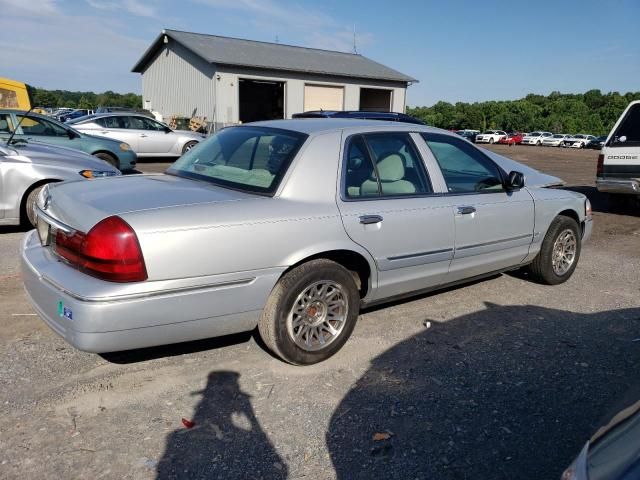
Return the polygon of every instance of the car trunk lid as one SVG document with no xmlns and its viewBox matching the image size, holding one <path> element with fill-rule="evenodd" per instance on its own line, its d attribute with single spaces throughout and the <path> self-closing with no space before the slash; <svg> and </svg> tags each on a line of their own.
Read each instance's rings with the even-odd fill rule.
<svg viewBox="0 0 640 480">
<path fill-rule="evenodd" d="M 256 197 L 256 195 L 231 190 L 203 182 L 162 174 L 153 175 L 136 175 L 92 180 L 88 182 L 74 182 L 51 185 L 48 190 L 49 201 L 41 198 L 38 205 L 50 216 L 74 229 L 86 232 L 98 222 L 107 217 L 145 210 L 158 209 L 188 205 L 237 201 Z"/>
</svg>

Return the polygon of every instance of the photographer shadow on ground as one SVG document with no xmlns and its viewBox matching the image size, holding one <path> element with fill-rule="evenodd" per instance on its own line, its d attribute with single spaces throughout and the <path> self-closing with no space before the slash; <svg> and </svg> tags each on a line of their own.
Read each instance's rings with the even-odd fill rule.
<svg viewBox="0 0 640 480">
<path fill-rule="evenodd" d="M 254 413 L 249 396 L 240 389 L 238 373 L 230 371 L 216 371 L 209 374 L 207 386 L 204 390 L 194 394 L 201 394 L 202 398 L 196 408 L 192 419 L 194 427 L 178 429 L 169 435 L 164 454 L 158 464 L 157 473 L 157 480 L 178 479 L 284 479 L 288 477 L 288 468 L 280 457 L 262 429 Z"/>
<path fill-rule="evenodd" d="M 584 314 L 533 306 L 503 306 L 488 304 L 486 309 L 442 323 L 426 319 L 424 331 L 398 344 L 376 358 L 334 411 L 325 437 L 338 479 L 405 478 L 464 479 L 527 479 L 558 478 L 601 423 L 603 417 L 623 394 L 640 383 L 637 375 L 640 359 L 640 308 Z"/>
</svg>

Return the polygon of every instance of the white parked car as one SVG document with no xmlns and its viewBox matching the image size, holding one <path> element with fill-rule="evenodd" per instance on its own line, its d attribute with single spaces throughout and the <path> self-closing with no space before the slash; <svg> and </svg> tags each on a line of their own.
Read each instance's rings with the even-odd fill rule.
<svg viewBox="0 0 640 480">
<path fill-rule="evenodd" d="M 127 143 L 139 157 L 178 157 L 192 148 L 207 137 L 191 131 L 174 130 L 166 125 L 144 115 L 122 112 L 116 113 L 98 114 L 82 118 L 72 123 L 73 128 L 84 133 L 116 139 Z"/>
<path fill-rule="evenodd" d="M 502 138 L 507 136 L 506 132 L 497 130 L 488 130 L 476 136 L 476 143 L 489 143 L 491 144 L 496 143 Z"/>
<path fill-rule="evenodd" d="M 535 131 L 530 133 L 523 137 L 521 144 L 524 145 L 533 145 L 540 146 L 545 139 L 553 135 L 551 132 Z"/>
<path fill-rule="evenodd" d="M 553 134 L 553 135 L 549 137 L 545 137 L 542 142 L 542 145 L 545 146 L 559 147 L 564 145 L 563 144 L 564 140 L 570 137 L 570 135 L 566 134 Z"/>
<path fill-rule="evenodd" d="M 592 135 L 581 134 L 577 134 L 566 138 L 563 142 L 564 147 L 580 148 L 584 148 L 590 141 L 595 139 L 596 137 Z"/>
</svg>

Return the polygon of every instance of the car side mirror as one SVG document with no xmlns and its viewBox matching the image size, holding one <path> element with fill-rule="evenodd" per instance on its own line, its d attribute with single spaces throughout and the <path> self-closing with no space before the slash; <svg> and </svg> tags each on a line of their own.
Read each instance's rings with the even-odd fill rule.
<svg viewBox="0 0 640 480">
<path fill-rule="evenodd" d="M 172 133 L 172 129 L 170 127 L 166 126 L 164 129 L 164 132 L 168 134 L 168 133 Z"/>
<path fill-rule="evenodd" d="M 75 132 L 71 130 L 67 130 L 67 134 L 70 139 L 74 139 L 80 137 Z"/>
<path fill-rule="evenodd" d="M 508 176 L 507 180 L 506 185 L 507 190 L 517 190 L 523 188 L 525 185 L 525 177 L 523 173 L 516 171 L 511 171 Z"/>
</svg>

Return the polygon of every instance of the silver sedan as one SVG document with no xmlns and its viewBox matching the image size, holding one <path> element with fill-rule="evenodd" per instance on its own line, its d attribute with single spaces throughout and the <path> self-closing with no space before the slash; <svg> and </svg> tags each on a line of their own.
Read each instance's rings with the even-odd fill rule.
<svg viewBox="0 0 640 480">
<path fill-rule="evenodd" d="M 127 143 L 139 157 L 177 157 L 188 151 L 206 138 L 204 135 L 190 131 L 174 130 L 162 123 L 143 115 L 128 113 L 112 113 L 110 114 L 99 114 L 81 117 L 75 121 L 68 122 L 75 129 L 83 133 L 111 138 Z"/>
<path fill-rule="evenodd" d="M 26 226 L 35 225 L 34 206 L 40 192 L 46 184 L 63 181 L 73 181 L 100 177 L 121 175 L 118 170 L 106 162 L 88 154 L 69 148 L 26 142 L 18 142 L 11 145 L 0 145 L 0 225 L 15 225 L 22 224 Z"/>
<path fill-rule="evenodd" d="M 582 194 L 555 188 L 562 181 L 480 148 L 452 133 L 424 126 L 359 120 L 321 119 L 260 122 L 224 129 L 182 157 L 163 174 L 100 179 L 89 188 L 79 183 L 53 186 L 44 191 L 37 205 L 38 231 L 27 234 L 22 245 L 22 265 L 25 288 L 37 312 L 52 329 L 79 349 L 95 352 L 116 351 L 192 340 L 250 330 L 257 326 L 266 345 L 284 360 L 296 364 L 313 364 L 334 355 L 350 337 L 361 307 L 514 269 L 527 268 L 533 280 L 556 285 L 570 279 L 592 227 L 591 206 Z"/>
</svg>

